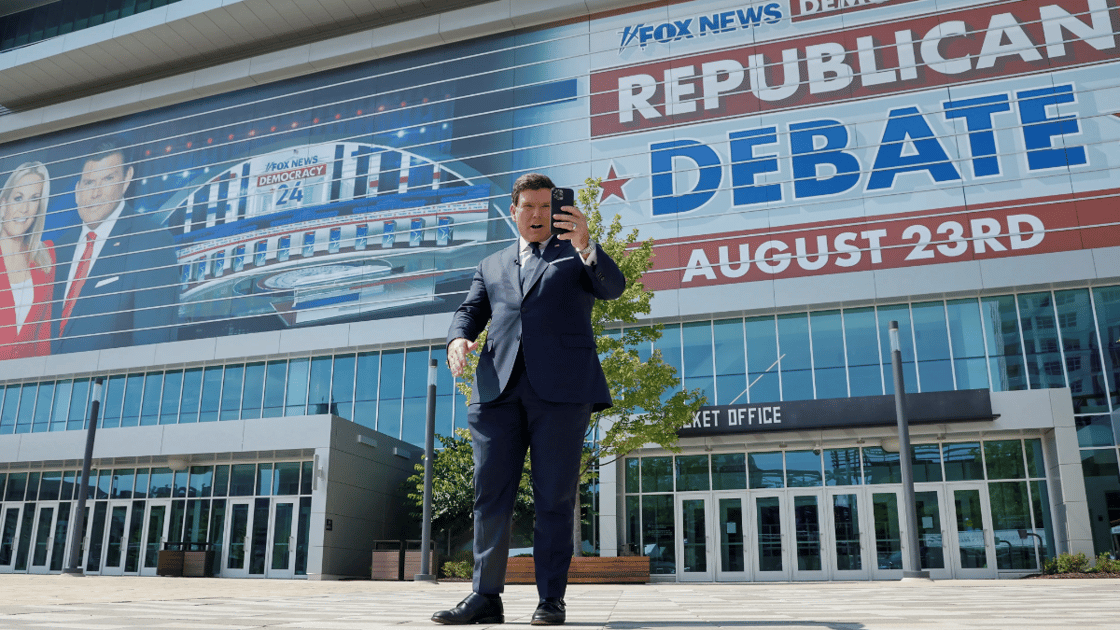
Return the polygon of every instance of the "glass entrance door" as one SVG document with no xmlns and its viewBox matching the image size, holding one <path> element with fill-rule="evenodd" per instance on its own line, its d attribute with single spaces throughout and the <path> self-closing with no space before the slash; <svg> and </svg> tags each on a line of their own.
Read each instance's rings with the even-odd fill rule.
<svg viewBox="0 0 1120 630">
<path fill-rule="evenodd" d="M 0 573 L 12 573 L 15 569 L 21 530 L 23 508 L 23 504 L 11 504 L 4 507 L 2 518 L 0 522 Z"/>
<path fill-rule="evenodd" d="M 931 578 L 937 580 L 953 578 L 953 562 L 950 563 L 947 530 L 948 512 L 942 512 L 943 506 L 947 505 L 944 499 L 944 488 L 939 485 L 918 484 L 915 488 L 915 501 L 918 531 L 918 554 L 922 569 L 930 572 Z"/>
<path fill-rule="evenodd" d="M 750 529 L 748 538 L 751 557 L 755 568 L 754 579 L 760 581 L 788 581 L 792 573 L 792 553 L 789 541 L 792 532 L 784 505 L 785 492 L 751 492 L 748 497 L 753 509 L 754 527 Z"/>
<path fill-rule="evenodd" d="M 680 558 L 678 562 L 678 580 L 683 581 L 710 581 L 714 578 L 710 556 L 711 540 L 709 526 L 712 521 L 709 519 L 707 493 L 699 494 L 681 493 L 676 496 L 678 520 L 676 545 L 680 552 Z"/>
<path fill-rule="evenodd" d="M 952 496 L 951 544 L 952 548 L 950 553 L 956 578 L 996 578 L 996 567 L 989 501 L 986 485 L 982 483 L 972 484 L 964 484 L 954 483 L 946 489 Z"/>
<path fill-rule="evenodd" d="M 743 494 L 738 492 L 733 494 L 717 494 L 712 497 L 718 506 L 716 518 L 717 534 L 713 539 L 719 545 L 715 568 L 715 580 L 720 581 L 744 581 L 748 579 L 748 561 L 746 530 L 748 522 L 748 515 L 745 509 L 747 502 Z"/>
<path fill-rule="evenodd" d="M 222 565 L 222 577 L 248 577 L 250 568 L 250 560 L 249 556 L 250 544 L 249 537 L 252 525 L 253 511 L 253 500 L 230 500 L 226 527 L 227 535 L 226 553 Z"/>
<path fill-rule="evenodd" d="M 295 542 L 294 519 L 295 505 L 294 501 L 282 501 L 278 500 L 272 505 L 271 514 L 271 526 L 269 534 L 267 566 L 266 575 L 271 578 L 289 578 L 294 577 L 296 547 Z"/>
<path fill-rule="evenodd" d="M 143 523 L 144 501 L 109 501 L 105 526 L 100 575 L 109 575 L 137 574 L 140 568 L 141 542 Z"/>
<path fill-rule="evenodd" d="M 822 520 L 823 494 L 819 492 L 808 493 L 799 491 L 790 492 L 792 505 L 790 512 L 792 518 L 789 523 L 793 531 L 795 544 L 794 551 L 794 562 L 792 566 L 792 576 L 794 580 L 828 580 L 828 572 L 824 550 L 825 541 L 822 536 Z"/>
<path fill-rule="evenodd" d="M 899 511 L 901 503 L 898 491 L 873 492 L 868 491 L 870 495 L 871 511 L 871 534 L 873 549 L 871 565 L 871 578 L 877 580 L 896 580 L 902 577 L 904 553 L 903 520 Z"/>
<path fill-rule="evenodd" d="M 144 530 L 142 542 L 142 559 L 140 573 L 144 575 L 156 575 L 158 566 L 158 555 L 167 540 L 169 524 L 170 500 L 156 500 L 147 502 L 146 514 L 144 520 Z"/>
<path fill-rule="evenodd" d="M 830 578 L 844 580 L 864 580 L 870 578 L 870 539 L 864 525 L 870 522 L 866 509 L 865 492 L 857 489 L 849 490 L 831 490 L 826 492 L 825 496 L 827 508 L 825 513 L 827 552 L 828 562 L 826 568 L 831 570 Z"/>
<path fill-rule="evenodd" d="M 48 573 L 51 569 L 52 554 L 56 537 L 54 536 L 57 516 L 59 511 L 59 505 L 55 503 L 38 504 L 33 530 L 33 538 L 30 563 L 28 570 L 31 573 Z"/>
</svg>

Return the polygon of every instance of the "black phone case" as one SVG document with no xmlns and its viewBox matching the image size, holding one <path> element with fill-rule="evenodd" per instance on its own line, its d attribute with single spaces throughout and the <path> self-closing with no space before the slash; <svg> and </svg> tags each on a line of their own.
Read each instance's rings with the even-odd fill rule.
<svg viewBox="0 0 1120 630">
<path fill-rule="evenodd" d="M 552 188 L 551 207 L 551 214 L 569 214 L 560 209 L 564 206 L 575 206 L 575 194 L 573 189 L 569 188 Z M 556 223 L 557 219 L 550 217 L 550 229 L 553 236 L 560 235 L 569 232 L 570 230 L 557 227 Z"/>
</svg>

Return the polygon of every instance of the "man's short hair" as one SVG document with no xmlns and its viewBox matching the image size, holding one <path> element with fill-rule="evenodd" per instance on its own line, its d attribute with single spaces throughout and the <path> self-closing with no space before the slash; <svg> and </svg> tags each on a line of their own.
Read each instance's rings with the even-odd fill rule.
<svg viewBox="0 0 1120 630">
<path fill-rule="evenodd" d="M 119 140 L 115 139 L 102 139 L 95 143 L 86 158 L 82 161 L 83 169 L 85 164 L 92 162 L 99 162 L 113 155 L 120 154 L 123 168 L 127 170 L 132 164 L 131 153 L 129 147 Z"/>
<path fill-rule="evenodd" d="M 521 192 L 528 190 L 532 190 L 551 189 L 555 187 L 552 181 L 548 176 L 538 173 L 529 173 L 519 177 L 514 183 L 511 195 L 513 205 L 518 205 Z"/>
</svg>

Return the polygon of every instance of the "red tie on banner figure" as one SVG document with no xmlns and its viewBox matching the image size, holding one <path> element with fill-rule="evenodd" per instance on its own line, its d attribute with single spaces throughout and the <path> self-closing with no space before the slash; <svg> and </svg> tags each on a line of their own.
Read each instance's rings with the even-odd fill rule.
<svg viewBox="0 0 1120 630">
<path fill-rule="evenodd" d="M 77 267 L 76 272 L 67 295 L 59 327 L 60 334 L 64 331 L 77 299 L 87 278 L 97 234 L 91 231 L 86 234 L 86 245 Z"/>
</svg>

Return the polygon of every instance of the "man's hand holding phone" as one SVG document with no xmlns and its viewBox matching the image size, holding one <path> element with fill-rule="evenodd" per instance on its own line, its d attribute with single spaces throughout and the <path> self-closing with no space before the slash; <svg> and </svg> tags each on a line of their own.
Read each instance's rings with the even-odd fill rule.
<svg viewBox="0 0 1120 630">
<path fill-rule="evenodd" d="M 575 198 L 574 191 L 569 188 L 554 188 L 552 192 L 552 205 L 551 230 L 553 235 L 560 240 L 569 240 L 577 251 L 586 259 L 589 254 L 583 254 L 581 251 L 589 247 L 590 239 L 586 216 L 575 205 Z"/>
</svg>

